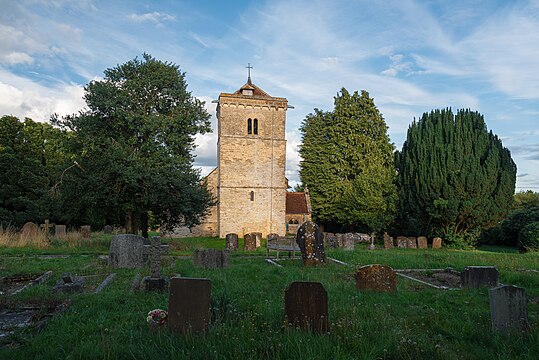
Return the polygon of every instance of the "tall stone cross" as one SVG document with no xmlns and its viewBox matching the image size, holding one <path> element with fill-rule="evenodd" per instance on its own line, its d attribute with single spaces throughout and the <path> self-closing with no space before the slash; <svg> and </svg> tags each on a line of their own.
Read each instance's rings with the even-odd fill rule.
<svg viewBox="0 0 539 360">
<path fill-rule="evenodd" d="M 151 278 L 161 278 L 160 272 L 161 260 L 161 256 L 169 252 L 169 245 L 161 245 L 159 236 L 153 236 L 151 240 L 151 245 L 144 245 L 144 254 L 150 256 L 151 270 Z"/>
</svg>

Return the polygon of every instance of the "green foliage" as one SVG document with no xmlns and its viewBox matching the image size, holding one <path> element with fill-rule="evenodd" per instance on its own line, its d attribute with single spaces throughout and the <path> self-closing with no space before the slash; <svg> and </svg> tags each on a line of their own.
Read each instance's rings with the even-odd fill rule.
<svg viewBox="0 0 539 360">
<path fill-rule="evenodd" d="M 85 99 L 88 110 L 60 119 L 54 117 L 53 122 L 73 131 L 76 135 L 72 144 L 82 171 L 68 173 L 61 188 L 62 201 L 73 205 L 71 213 L 67 215 L 72 219 L 103 217 L 107 214 L 119 218 L 126 213 L 134 224 L 130 231 L 136 231 L 136 225 L 150 210 L 162 227 L 169 228 L 181 223 L 188 225 L 197 224 L 211 202 L 210 194 L 200 183 L 200 174 L 192 168 L 195 134 L 209 131 L 209 115 L 204 108 L 204 103 L 195 98 L 188 92 L 185 77 L 177 65 L 162 62 L 144 53 L 142 61 L 136 58 L 124 64 L 105 70 L 104 80 L 90 82 L 85 88 Z"/>
<path fill-rule="evenodd" d="M 539 221 L 531 223 L 527 225 L 519 232 L 518 239 L 518 247 L 520 252 L 539 252 Z"/>
<path fill-rule="evenodd" d="M 387 124 L 366 91 L 350 93 L 344 88 L 335 98 L 335 106 L 333 112 L 324 112 L 317 109 L 305 118 L 300 129 L 302 133 L 302 143 L 299 150 L 302 159 L 299 172 L 302 182 L 310 191 L 314 220 L 327 224 L 337 224 L 343 226 L 352 225 L 359 228 L 378 231 L 387 227 L 392 221 L 395 213 L 396 191 L 394 183 L 395 173 L 393 154 L 394 147 L 387 134 Z"/>
<path fill-rule="evenodd" d="M 458 233 L 455 233 L 453 227 L 448 229 L 441 229 L 440 234 L 443 234 L 444 245 L 449 248 L 467 250 L 475 248 L 479 243 L 479 239 L 481 235 L 481 228 L 476 228 L 466 231 Z"/>
<path fill-rule="evenodd" d="M 528 209 L 518 209 L 514 210 L 509 214 L 508 218 L 501 222 L 499 226 L 499 235 L 497 245 L 517 246 L 517 241 L 521 230 L 528 225 L 537 221 L 539 221 L 539 208 L 530 208 Z"/>
<path fill-rule="evenodd" d="M 535 208 L 539 207 L 539 193 L 531 190 L 526 190 L 528 191 L 523 191 L 519 192 L 514 195 L 514 208 L 518 209 L 521 208 Z"/>
<path fill-rule="evenodd" d="M 407 224 L 413 224 L 419 232 L 437 234 L 442 233 L 443 237 L 464 234 L 475 228 L 485 228 L 494 225 L 506 216 L 512 205 L 516 176 L 516 166 L 511 157 L 509 150 L 503 147 L 501 140 L 487 129 L 482 114 L 468 110 L 459 110 L 456 115 L 449 109 L 426 112 L 418 122 L 414 121 L 408 130 L 407 139 L 401 152 L 397 152 L 395 156 L 398 174 L 400 221 L 404 228 Z"/>
</svg>

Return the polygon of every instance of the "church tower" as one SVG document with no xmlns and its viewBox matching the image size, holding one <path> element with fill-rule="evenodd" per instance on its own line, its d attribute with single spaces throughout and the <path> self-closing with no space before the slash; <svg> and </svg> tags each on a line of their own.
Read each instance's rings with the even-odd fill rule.
<svg viewBox="0 0 539 360">
<path fill-rule="evenodd" d="M 287 105 L 287 99 L 271 96 L 252 83 L 250 75 L 247 83 L 234 93 L 221 93 L 218 100 L 217 111 L 218 124 L 217 211 L 217 236 L 224 237 L 229 233 L 237 233 L 240 237 L 249 232 L 262 232 L 264 238 L 269 232 L 285 236 L 286 228 L 285 221 L 287 181 L 285 177 L 286 151 L 285 129 Z"/>
</svg>

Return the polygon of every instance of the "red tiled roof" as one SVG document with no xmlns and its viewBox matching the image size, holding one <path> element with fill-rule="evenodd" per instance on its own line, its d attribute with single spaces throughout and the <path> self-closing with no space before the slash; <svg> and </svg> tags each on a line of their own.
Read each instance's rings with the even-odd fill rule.
<svg viewBox="0 0 539 360">
<path fill-rule="evenodd" d="M 307 205 L 306 197 L 304 192 L 286 192 L 286 214 L 307 214 L 309 213 Z"/>
<path fill-rule="evenodd" d="M 242 95 L 242 91 L 245 89 L 253 90 L 253 96 L 264 97 L 271 97 L 270 95 L 265 92 L 257 86 L 249 82 L 245 84 L 233 94 L 238 95 Z"/>
</svg>

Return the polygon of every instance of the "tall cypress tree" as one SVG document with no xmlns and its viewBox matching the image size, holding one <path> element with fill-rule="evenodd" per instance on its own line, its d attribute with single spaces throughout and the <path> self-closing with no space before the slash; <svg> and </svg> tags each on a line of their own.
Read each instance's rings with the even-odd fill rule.
<svg viewBox="0 0 539 360">
<path fill-rule="evenodd" d="M 516 178 L 516 166 L 511 157 L 509 150 L 504 148 L 498 136 L 488 131 L 483 117 L 480 113 L 469 110 L 459 110 L 456 115 L 449 109 L 426 112 L 418 122 L 414 121 L 408 130 L 407 137 L 401 152 L 396 152 L 396 164 L 398 172 L 399 206 L 402 221 L 418 231 L 448 236 L 461 236 L 473 229 L 490 226 L 506 216 L 512 204 Z"/>
<path fill-rule="evenodd" d="M 394 147 L 387 134 L 387 124 L 366 91 L 350 93 L 344 88 L 335 98 L 335 106 L 333 112 L 324 112 L 317 109 L 306 117 L 300 129 L 302 133 L 300 176 L 303 183 L 310 191 L 314 218 L 322 223 L 376 230 L 380 230 L 388 225 L 393 219 L 396 199 L 396 190 L 394 184 L 395 172 L 393 154 Z"/>
</svg>

